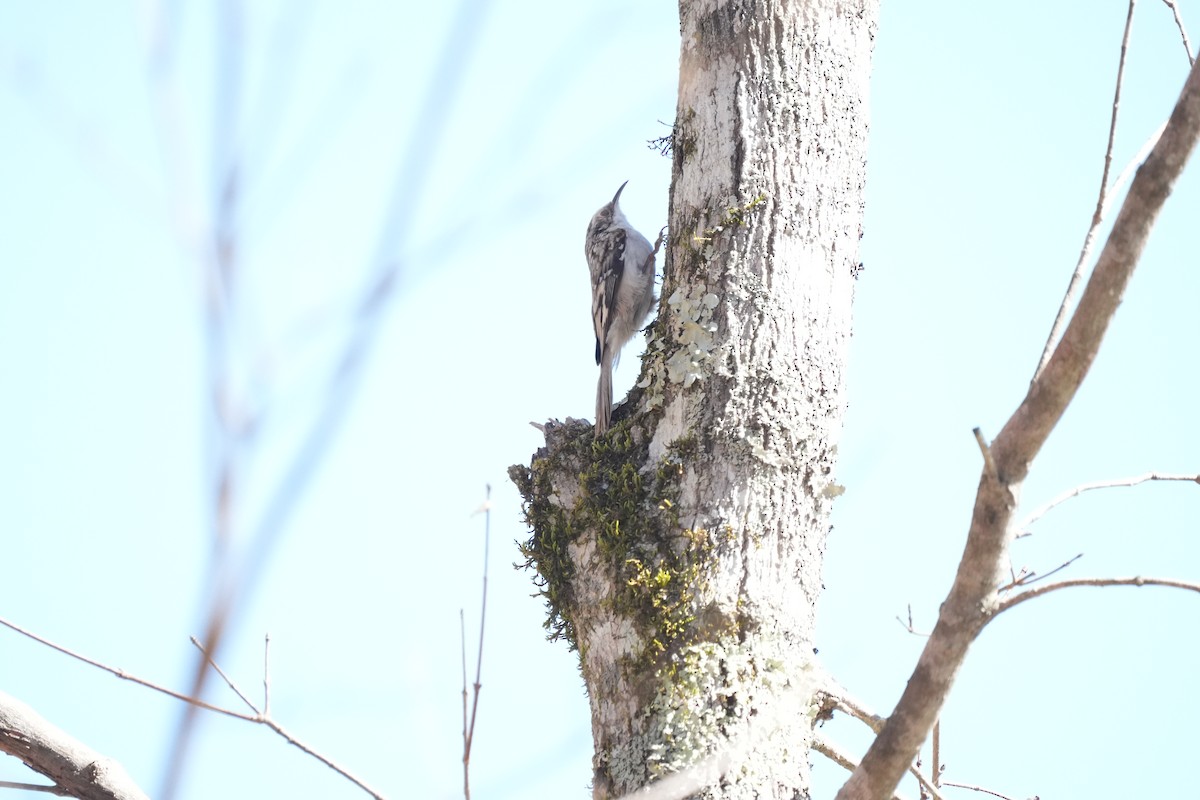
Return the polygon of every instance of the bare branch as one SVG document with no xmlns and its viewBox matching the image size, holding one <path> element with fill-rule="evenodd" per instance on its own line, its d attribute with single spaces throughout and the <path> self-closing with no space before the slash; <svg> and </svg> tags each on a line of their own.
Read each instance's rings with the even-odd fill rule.
<svg viewBox="0 0 1200 800">
<path fill-rule="evenodd" d="M 1002 600 L 992 615 L 992 620 L 1001 613 L 1023 602 L 1051 592 L 1073 587 L 1154 586 L 1177 588 L 1200 593 L 1200 583 L 1170 579 L 1136 577 L 1098 578 L 1083 578 L 1060 581 L 1036 587 Z"/>
<path fill-rule="evenodd" d="M 77 660 L 100 669 L 115 676 L 184 702 L 198 708 L 214 712 L 245 721 L 266 726 L 297 748 L 323 763 L 355 784 L 373 797 L 383 800 L 383 796 L 348 770 L 302 741 L 274 720 L 256 712 L 252 715 L 217 706 L 167 688 L 153 682 L 87 657 L 35 634 L 1 617 L 0 624 L 37 642 Z M 108 795 L 77 794 L 73 789 L 72 795 L 83 798 L 106 797 Z M 246 698 L 227 677 L 226 681 L 239 697 Z M 7 696 L 0 692 L 0 718 L 4 714 L 3 701 Z M 4 750 L 4 731 L 0 726 L 0 750 Z M 218 668 L 219 675 L 226 676 Z"/>
<path fill-rule="evenodd" d="M 45 791 L 88 800 L 148 800 L 148 795 L 141 790 L 118 762 L 93 750 L 46 720 L 27 705 L 4 692 L 0 692 L 0 750 L 19 759 L 29 767 L 53 781 L 58 790 L 27 786 L 21 787 L 39 791 Z"/>
<path fill-rule="evenodd" d="M 1067 290 L 1057 313 L 1033 378 L 1035 382 L 1046 367 L 1067 322 L 1069 309 L 1073 303 L 1086 264 L 1090 256 L 1096 234 L 1102 222 L 1106 208 L 1109 189 L 1108 179 L 1111 168 L 1124 73 L 1136 0 L 1130 0 L 1122 39 L 1108 135 L 1098 196 L 1092 220 L 1085 237 L 1077 263 L 1069 281 Z"/>
<path fill-rule="evenodd" d="M 1003 583 L 1017 493 L 1033 460 L 1066 409 L 1087 374 L 1148 239 L 1153 224 L 1200 137 L 1200 68 L 1193 67 L 1160 139 L 1136 175 L 1073 316 L 1044 368 L 1036 376 L 1023 401 L 991 445 L 997 477 L 982 474 L 965 550 L 950 593 L 942 605 L 937 623 L 897 706 L 859 766 L 837 795 L 838 800 L 882 800 L 890 795 L 931 730 L 971 644 L 1000 605 L 996 589 Z"/>
<path fill-rule="evenodd" d="M 273 719 L 262 718 L 256 721 L 271 729 L 287 742 L 324 764 L 356 785 L 369 795 L 377 800 L 386 800 L 385 796 L 339 764 L 299 739 Z"/>
<path fill-rule="evenodd" d="M 105 671 L 117 677 L 145 687 L 160 693 L 207 710 L 250 721 L 254 721 L 253 717 L 216 706 L 178 692 L 97 661 L 31 632 L 1 617 L 0 624 L 37 642 L 77 660 Z"/>
<path fill-rule="evenodd" d="M 1186 481 L 1200 484 L 1200 474 L 1184 474 L 1149 472 L 1143 474 L 1124 478 L 1099 481 L 1079 485 L 1062 493 L 1038 508 L 1018 525 L 1018 530 L 1023 532 L 1059 505 L 1088 491 L 1107 488 L 1131 487 L 1152 481 Z"/>
<path fill-rule="evenodd" d="M 1137 173 L 1077 309 L 1061 341 L 1039 379 L 1031 387 L 1022 403 L 991 446 L 1001 480 L 1011 487 L 1025 478 L 1030 464 L 1080 386 L 1099 349 L 1104 334 L 1122 298 L 1157 217 L 1200 137 L 1200 69 L 1192 68 L 1161 138 Z"/>
</svg>

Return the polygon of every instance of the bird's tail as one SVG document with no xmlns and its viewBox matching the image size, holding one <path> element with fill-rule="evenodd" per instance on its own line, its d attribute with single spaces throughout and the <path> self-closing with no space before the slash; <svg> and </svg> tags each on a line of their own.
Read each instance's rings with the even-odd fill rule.
<svg viewBox="0 0 1200 800">
<path fill-rule="evenodd" d="M 606 353 L 601 360 L 596 400 L 596 412 L 595 435 L 599 436 L 604 434 L 608 429 L 611 421 L 612 395 L 612 369 L 613 365 L 611 357 Z"/>
</svg>

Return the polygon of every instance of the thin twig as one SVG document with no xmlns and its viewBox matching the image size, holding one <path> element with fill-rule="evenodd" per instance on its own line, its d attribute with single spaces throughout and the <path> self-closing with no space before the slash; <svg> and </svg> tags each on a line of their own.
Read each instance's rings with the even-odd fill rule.
<svg viewBox="0 0 1200 800">
<path fill-rule="evenodd" d="M 1172 10 L 1176 26 L 1180 33 L 1183 45 L 1189 61 L 1189 65 L 1194 65 L 1195 61 L 1188 36 L 1185 29 L 1180 12 L 1174 0 L 1163 0 L 1164 3 Z"/>
<path fill-rule="evenodd" d="M 1098 481 L 1079 485 L 1062 493 L 1038 508 L 1017 526 L 1019 531 L 1025 531 L 1054 508 L 1088 491 L 1109 488 L 1130 487 L 1153 481 L 1185 481 L 1200 484 L 1200 474 L 1186 474 L 1150 472 L 1139 475 L 1123 478 Z"/>
<path fill-rule="evenodd" d="M 462 671 L 462 720 L 464 797 L 468 800 L 470 796 L 469 783 L 469 746 L 468 723 L 468 702 L 467 661 L 465 645 L 465 616 L 462 608 L 460 608 L 460 628 Z"/>
<path fill-rule="evenodd" d="M 930 634 L 926 632 L 919 631 L 914 628 L 911 603 L 907 607 L 907 622 L 898 615 L 896 617 L 897 620 L 906 630 L 910 634 L 924 638 L 927 638 Z"/>
<path fill-rule="evenodd" d="M 263 715 L 269 717 L 270 709 L 270 667 L 269 650 L 270 638 L 268 632 L 264 637 L 263 666 L 263 688 L 264 692 Z"/>
<path fill-rule="evenodd" d="M 1021 603 L 1039 596 L 1063 589 L 1079 587 L 1144 586 L 1154 586 L 1183 589 L 1189 591 L 1200 593 L 1200 583 L 1171 579 L 1136 577 L 1098 578 L 1085 578 L 1066 580 L 1039 586 L 1004 599 L 1000 601 L 991 619 Z"/>
<path fill-rule="evenodd" d="M 943 785 L 947 787 L 952 787 L 965 789 L 991 795 L 1004 800 L 1013 800 L 1015 799 L 994 791 L 978 786 L 954 782 L 946 781 Z"/>
<path fill-rule="evenodd" d="M 469 780 L 469 762 L 481 686 L 481 673 L 486 614 L 489 553 L 490 545 L 490 518 L 491 506 L 490 497 L 491 487 L 488 483 L 485 487 L 485 501 L 481 509 L 485 517 L 485 540 L 482 588 L 481 612 L 477 658 L 477 665 L 471 709 L 468 723 L 466 719 L 466 703 L 465 640 L 463 649 L 464 657 L 464 738 L 463 768 L 464 772 L 464 795 L 466 800 L 470 799 Z"/>
<path fill-rule="evenodd" d="M 339 764 L 299 739 L 273 719 L 262 718 L 259 722 L 272 730 L 290 744 L 324 764 L 356 785 L 365 792 L 377 800 L 386 800 L 385 796 L 377 791 L 368 784 Z"/>
<path fill-rule="evenodd" d="M 1078 560 L 1084 555 L 1080 553 L 1055 568 L 1049 572 L 1041 575 L 1035 572 L 1027 572 L 1023 569 L 1021 575 L 1013 578 L 1011 582 L 1002 587 L 997 591 L 1004 592 L 1009 591 L 1014 588 L 1022 586 L 1027 586 L 1047 578 L 1065 569 Z"/>
<path fill-rule="evenodd" d="M 248 722 L 264 725 L 274 731 L 289 743 L 332 769 L 378 800 L 384 800 L 384 796 L 348 770 L 302 741 L 277 722 L 261 714 L 248 714 L 217 706 L 170 689 L 148 680 L 95 660 L 31 632 L 1 617 L 0 624 L 35 641 L 72 658 L 107 672 L 115 676 L 189 704 L 193 706 Z M 239 697 L 246 698 L 215 664 L 211 664 Z"/>
<path fill-rule="evenodd" d="M 1077 263 L 1069 281 L 1067 290 L 1055 318 L 1032 381 L 1036 382 L 1042 374 L 1058 344 L 1068 319 L 1068 313 L 1074 302 L 1076 293 L 1083 276 L 1083 272 L 1091 253 L 1097 233 L 1103 219 L 1109 188 L 1108 180 L 1111 168 L 1124 73 L 1136 0 L 1130 0 L 1121 45 L 1110 123 L 1099 192 L 1092 220 L 1085 237 Z"/>
<path fill-rule="evenodd" d="M 212 658 L 208 652 L 195 636 L 190 636 L 190 641 L 208 660 L 210 665 L 224 681 L 229 688 L 257 715 L 260 713 L 258 708 L 247 698 Z"/>
<path fill-rule="evenodd" d="M 55 785 L 45 785 L 6 781 L 0 781 L 0 789 L 12 789 L 30 792 L 36 792 L 47 793 L 62 796 L 70 796 L 70 793 Z"/>
<path fill-rule="evenodd" d="M 38 635 L 6 619 L 0 618 L 0 624 L 14 631 L 67 656 L 105 671 L 117 677 L 134 683 L 206 710 L 249 721 L 257 721 L 252 716 L 213 705 L 133 675 L 121 669 L 112 667 L 90 658 Z"/>
</svg>

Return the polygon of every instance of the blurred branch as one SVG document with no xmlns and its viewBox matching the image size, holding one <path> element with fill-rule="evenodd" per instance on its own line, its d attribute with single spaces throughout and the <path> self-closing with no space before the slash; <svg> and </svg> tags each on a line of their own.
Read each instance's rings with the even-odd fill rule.
<svg viewBox="0 0 1200 800">
<path fill-rule="evenodd" d="M 473 52 L 473 41 L 482 29 L 486 6 L 479 0 L 463 0 L 433 72 L 441 78 L 430 83 L 424 103 L 415 115 L 410 147 L 392 185 L 392 196 L 383 223 L 371 269 L 354 312 L 353 327 L 336 363 L 320 410 L 267 502 L 266 509 L 239 558 L 220 557 L 210 591 L 202 642 L 213 657 L 220 653 L 226 633 L 259 584 L 259 576 L 286 529 L 298 502 L 342 427 L 362 379 L 363 367 L 376 341 L 383 314 L 400 278 L 400 254 L 434 160 L 432 156 L 443 136 L 468 63 L 462 54 Z M 214 263 L 210 274 L 227 297 L 232 295 L 237 236 L 238 165 L 236 109 L 241 82 L 240 19 L 231 0 L 220 5 L 218 68 L 214 160 L 219 190 L 214 225 Z M 189 705 L 178 720 L 160 797 L 170 800 L 179 784 L 196 719 L 195 708 Z M 210 352 L 215 363 L 210 366 L 210 385 L 217 397 L 229 394 L 221 369 L 230 362 L 227 350 L 230 320 L 218 313 L 228 307 L 210 305 Z M 226 425 L 218 431 L 218 485 L 231 481 L 235 443 Z M 191 695 L 202 697 L 209 670 L 209 659 L 197 661 Z M 223 504 L 218 499 L 217 540 L 225 543 Z"/>
<path fill-rule="evenodd" d="M 240 155 L 238 137 L 238 118 L 244 74 L 243 8 L 234 0 L 225 0 L 215 5 L 215 64 L 211 168 L 212 238 L 203 259 L 206 365 L 206 388 L 212 404 L 206 423 L 213 497 L 212 514 L 213 553 L 208 590 L 214 594 L 209 607 L 225 607 L 223 596 L 229 592 L 235 541 L 235 496 L 238 487 L 240 414 L 236 383 L 232 378 L 235 369 L 232 342 L 235 332 L 235 305 L 239 250 Z M 171 800 L 182 783 L 188 751 L 194 732 L 198 706 L 187 704 L 183 709 L 170 744 L 159 797 L 163 800 Z M 200 658 L 188 695 L 201 699 L 208 677 L 209 659 Z M 225 619 L 213 619 L 211 612 L 205 638 L 214 654 L 221 642 Z"/>
<path fill-rule="evenodd" d="M 1135 177 L 1072 318 L 1021 403 L 989 448 L 995 465 L 983 469 L 966 545 L 953 585 L 940 610 L 939 619 L 893 713 L 855 771 L 837 795 L 838 800 L 882 800 L 889 797 L 924 742 L 938 716 L 969 647 L 992 616 L 1015 602 L 1076 583 L 1050 584 L 1001 602 L 997 594 L 1007 560 L 1018 493 L 1032 462 L 1072 400 L 1092 364 L 1149 237 L 1153 225 L 1200 137 L 1200 68 L 1193 66 L 1160 138 Z"/>
<path fill-rule="evenodd" d="M 116 148 L 107 127 L 110 119 L 99 120 L 80 110 L 77 103 L 72 103 L 55 78 L 35 62 L 22 55 L 15 56 L 11 63 L 6 63 L 5 54 L 0 48 L 0 81 L 7 78 L 13 89 L 44 120 L 51 135 L 60 137 L 79 160 L 82 166 L 101 182 L 108 198 L 122 200 L 141 213 L 151 216 L 158 211 L 159 203 L 143 162 Z"/>
</svg>

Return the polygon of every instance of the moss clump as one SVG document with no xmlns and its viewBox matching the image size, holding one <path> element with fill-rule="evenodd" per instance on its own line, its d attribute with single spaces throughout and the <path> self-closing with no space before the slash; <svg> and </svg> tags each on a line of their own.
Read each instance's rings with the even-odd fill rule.
<svg viewBox="0 0 1200 800">
<path fill-rule="evenodd" d="M 529 540 L 518 544 L 525 562 L 517 565 L 535 571 L 534 579 L 547 605 L 546 627 L 551 640 L 565 639 L 574 650 L 580 647 L 574 623 L 578 608 L 574 588 L 576 566 L 568 549 L 585 535 L 593 538 L 599 569 L 606 570 L 617 590 L 609 600 L 612 611 L 632 621 L 648 643 L 643 655 L 653 660 L 687 642 L 696 607 L 696 590 L 703 584 L 712 548 L 706 531 L 684 530 L 678 519 L 679 484 L 686 472 L 686 459 L 696 456 L 696 442 L 690 437 L 675 444 L 653 468 L 638 468 L 648 462 L 648 443 L 631 421 L 622 421 L 597 440 L 585 425 L 553 439 L 553 446 L 536 454 L 531 467 L 515 466 L 508 471 L 523 496 L 526 521 L 532 530 Z M 560 486 L 556 492 L 552 478 L 577 474 L 570 494 Z"/>
<path fill-rule="evenodd" d="M 566 545 L 574 538 L 569 517 L 565 510 L 548 500 L 552 493 L 549 471 L 535 459 L 532 470 L 524 465 L 514 465 L 509 468 L 509 476 L 525 499 L 524 508 L 526 522 L 534 532 L 527 542 L 517 544 L 525 562 L 516 566 L 535 570 L 534 581 L 539 593 L 547 602 L 548 617 L 544 624 L 552 642 L 564 637 L 575 649 L 576 639 L 573 627 L 568 619 L 558 610 L 570 606 L 568 594 L 575 568 L 566 551 Z M 530 498 L 543 498 L 537 502 Z"/>
</svg>

